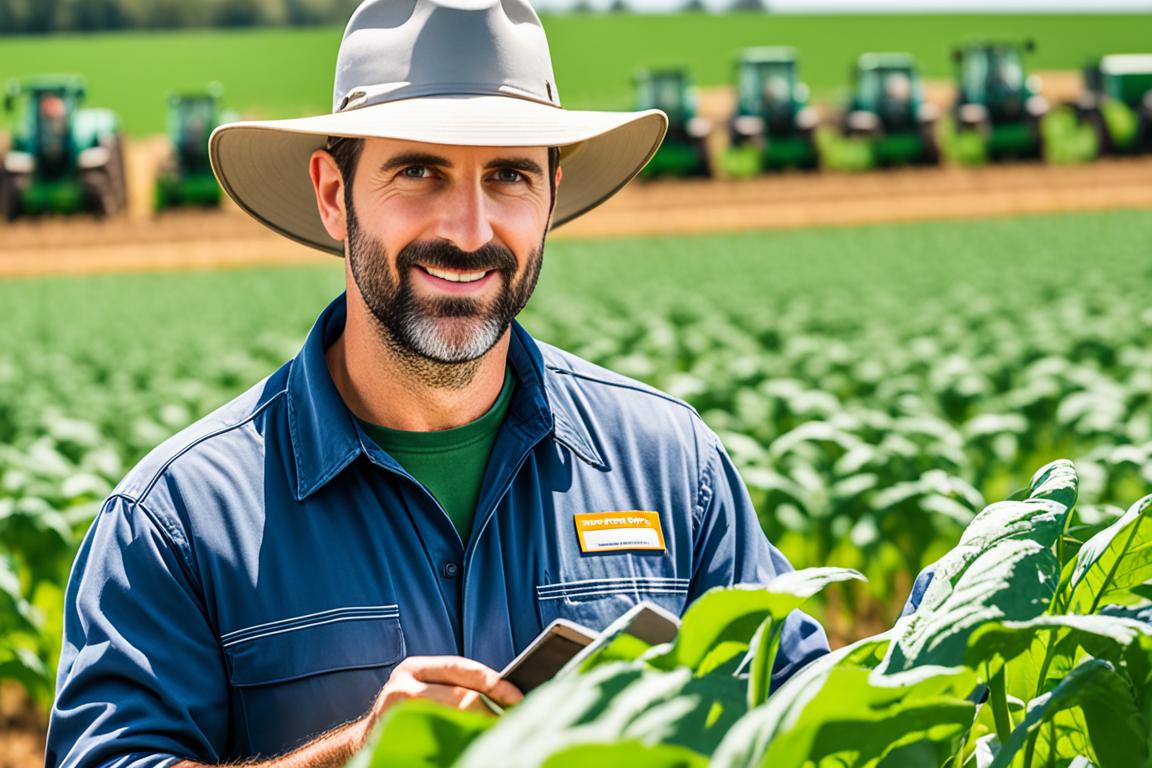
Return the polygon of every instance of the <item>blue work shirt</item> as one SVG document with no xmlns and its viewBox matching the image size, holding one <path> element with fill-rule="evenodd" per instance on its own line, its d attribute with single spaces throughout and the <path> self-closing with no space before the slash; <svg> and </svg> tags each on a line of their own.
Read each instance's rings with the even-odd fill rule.
<svg viewBox="0 0 1152 768">
<path fill-rule="evenodd" d="M 558 616 L 599 630 L 644 598 L 680 614 L 692 600 L 713 586 L 764 582 L 791 566 L 765 538 L 743 485 L 715 434 L 683 402 L 532 339 L 520 325 L 513 326 L 508 361 L 518 381 L 513 400 L 492 450 L 469 541 L 463 541 L 435 498 L 368 437 L 342 401 L 326 368 L 325 350 L 343 331 L 346 308 L 341 296 L 322 313 L 298 356 L 251 390 L 158 447 L 130 472 L 107 500 L 80 549 L 67 591 L 64 640 L 48 738 L 47 767 L 156 766 L 184 758 L 211 764 L 284 752 L 367 712 L 395 665 L 408 655 L 464 655 L 499 670 Z M 573 519 L 577 512 L 657 511 L 665 549 L 583 553 Z M 825 634 L 814 620 L 795 612 L 786 624 L 773 678 L 776 684 L 827 649 Z"/>
</svg>

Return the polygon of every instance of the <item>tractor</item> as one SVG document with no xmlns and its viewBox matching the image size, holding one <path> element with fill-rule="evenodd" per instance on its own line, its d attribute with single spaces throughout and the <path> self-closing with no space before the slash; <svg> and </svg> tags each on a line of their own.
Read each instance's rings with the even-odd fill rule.
<svg viewBox="0 0 1152 768">
<path fill-rule="evenodd" d="M 1144 153 L 1152 151 L 1152 54 L 1120 54 L 1104 56 L 1084 68 L 1085 91 L 1074 106 L 1079 122 L 1090 126 L 1095 134 L 1099 155 Z"/>
<path fill-rule="evenodd" d="M 73 75 L 40 77 L 8 82 L 4 98 L 5 113 L 10 116 L 11 140 L 0 174 L 0 213 L 8 222 L 23 216 L 57 213 L 89 212 L 101 217 L 116 214 L 124 209 L 126 200 L 123 147 L 117 116 L 111 110 L 82 107 L 86 92 L 85 80 Z"/>
<path fill-rule="evenodd" d="M 953 50 L 957 96 L 953 112 L 958 139 L 962 141 L 967 137 L 975 137 L 983 159 L 996 160 L 1015 158 L 1042 158 L 1044 149 L 1041 122 L 1050 107 L 1040 92 L 1037 78 L 1027 75 L 1022 55 L 1034 51 L 1034 43 L 1028 39 L 1022 43 L 989 41 L 971 42 Z"/>
<path fill-rule="evenodd" d="M 935 131 L 939 110 L 924 100 L 921 80 L 914 58 L 906 53 L 866 53 L 859 56 L 852 74 L 853 81 L 852 96 L 842 119 L 841 133 L 850 139 L 863 140 L 868 148 L 869 161 L 872 166 L 890 166 L 910 164 L 936 165 L 941 157 Z"/>
<path fill-rule="evenodd" d="M 818 156 L 814 137 L 820 116 L 809 104 L 809 88 L 797 78 L 797 57 L 794 49 L 787 47 L 761 47 L 742 50 L 736 61 L 737 105 L 729 123 L 730 150 L 727 159 L 731 175 L 746 175 L 766 170 L 778 170 L 790 168 L 813 169 L 818 166 Z"/>
<path fill-rule="evenodd" d="M 642 70 L 634 79 L 636 109 L 660 109 L 668 115 L 669 127 L 665 139 L 642 173 L 643 177 L 671 176 L 678 177 L 686 176 L 709 177 L 713 174 L 708 149 L 708 139 L 711 132 L 711 122 L 697 114 L 695 94 L 689 73 L 684 69 Z"/>
<path fill-rule="evenodd" d="M 214 82 L 205 92 L 172 93 L 168 98 L 168 128 L 170 151 L 158 176 L 154 192 L 154 207 L 157 212 L 176 206 L 194 205 L 208 207 L 218 206 L 221 199 L 221 191 L 212 171 L 209 156 L 209 137 L 214 128 L 231 118 L 220 109 L 222 89 Z"/>
</svg>

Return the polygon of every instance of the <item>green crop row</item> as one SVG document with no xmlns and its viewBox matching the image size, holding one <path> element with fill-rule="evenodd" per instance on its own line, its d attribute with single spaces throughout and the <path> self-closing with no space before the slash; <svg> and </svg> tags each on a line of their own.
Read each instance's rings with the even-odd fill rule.
<svg viewBox="0 0 1152 768">
<path fill-rule="evenodd" d="M 1029 62 L 1036 69 L 1078 69 L 1090 57 L 1112 52 L 1136 52 L 1146 49 L 1152 23 L 1149 15 L 975 15 L 785 16 L 741 13 L 737 14 L 599 15 L 545 16 L 560 93 L 568 108 L 630 108 L 632 75 L 640 68 L 667 65 L 688 66 L 701 86 L 731 84 L 733 53 L 745 46 L 786 44 L 798 47 L 802 77 L 820 99 L 836 98 L 848 81 L 849 68 L 858 53 L 868 50 L 906 50 L 916 55 L 926 77 L 951 78 L 950 50 L 957 42 L 990 36 L 1035 39 L 1038 49 Z M 290 117 L 330 109 L 331 86 L 341 29 L 327 28 L 60 35 L 47 37 L 0 37 L 0 79 L 52 72 L 75 72 L 89 77 L 91 104 L 118 110 L 129 134 L 146 135 L 165 132 L 165 95 L 172 90 L 201 89 L 214 80 L 224 84 L 227 105 L 253 117 Z"/>
<path fill-rule="evenodd" d="M 813 608 L 839 640 L 856 639 L 891 625 L 916 573 L 946 553 L 985 503 L 1027 483 L 1032 468 L 1067 455 L 1080 473 L 1077 535 L 1086 537 L 1120 519 L 1123 504 L 1152 487 L 1152 314 L 1147 305 L 1152 213 L 1135 212 L 737 235 L 550 243 L 540 287 L 522 320 L 538 337 L 689 400 L 719 433 L 741 469 L 768 534 L 799 567 L 834 565 L 856 569 L 871 580 L 866 590 L 854 582 L 834 583 Z M 103 496 L 144 451 L 246 388 L 294 354 L 313 317 L 340 288 L 343 275 L 335 259 L 330 267 L 34 280 L 0 283 L 0 619 L 0 677 L 19 677 L 42 701 L 48 699 L 59 641 L 62 592 L 72 554 Z"/>
<path fill-rule="evenodd" d="M 1077 475 L 1068 461 L 1042 467 L 1026 490 L 979 513 L 940 562 L 917 610 L 883 634 L 860 640 L 808 665 L 771 694 L 768 686 L 785 616 L 829 584 L 860 577 L 854 570 L 816 567 L 781 576 L 760 588 L 720 588 L 704 594 L 686 611 L 675 642 L 654 647 L 613 626 L 583 655 L 497 720 L 424 702 L 402 702 L 381 719 L 373 746 L 349 764 L 355 768 L 441 765 L 567 768 L 590 765 L 654 768 L 817 766 L 1136 766 L 1152 765 L 1152 495 L 1142 498 L 1119 520 L 1085 542 L 1076 535 Z"/>
</svg>

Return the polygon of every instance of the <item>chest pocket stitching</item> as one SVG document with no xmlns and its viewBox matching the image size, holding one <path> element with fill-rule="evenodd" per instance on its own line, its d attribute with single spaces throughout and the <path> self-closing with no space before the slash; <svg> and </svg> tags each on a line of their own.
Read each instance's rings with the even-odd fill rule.
<svg viewBox="0 0 1152 768">
<path fill-rule="evenodd" d="M 688 594 L 690 580 L 682 578 L 637 576 L 573 581 L 546 585 L 536 585 L 537 597 L 539 601 L 573 598 L 577 597 L 610 596 L 620 594 Z"/>
<path fill-rule="evenodd" d="M 230 684 L 238 688 L 279 684 L 326 673 L 350 670 L 386 667 L 397 664 L 406 654 L 406 645 L 398 613 L 387 617 L 373 616 L 319 620 L 306 625 L 277 630 L 259 636 L 236 641 L 223 649 L 227 658 Z M 346 622 L 347 628 L 331 626 Z"/>
<path fill-rule="evenodd" d="M 219 638 L 224 649 L 243 642 L 286 632 L 305 629 L 310 627 L 346 621 L 378 619 L 399 619 L 399 607 L 396 603 L 390 605 L 338 608 L 264 623 L 226 633 Z"/>
</svg>

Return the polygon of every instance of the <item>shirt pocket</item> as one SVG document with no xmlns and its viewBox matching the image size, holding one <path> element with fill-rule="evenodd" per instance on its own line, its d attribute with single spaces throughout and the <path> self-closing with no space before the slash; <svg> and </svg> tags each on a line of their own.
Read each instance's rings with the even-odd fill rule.
<svg viewBox="0 0 1152 768">
<path fill-rule="evenodd" d="M 358 718 L 367 712 L 395 666 L 407 653 L 397 605 L 340 609 L 260 625 L 227 634 L 221 638 L 232 690 L 234 739 L 238 755 L 268 757 L 286 752 L 335 726 Z"/>
<path fill-rule="evenodd" d="M 652 602 L 678 616 L 683 613 L 689 589 L 689 579 L 683 578 L 652 576 L 631 576 L 565 580 L 536 586 L 536 594 L 542 626 L 546 626 L 557 618 L 563 618 L 600 632 L 626 611 L 644 600 Z"/>
</svg>

